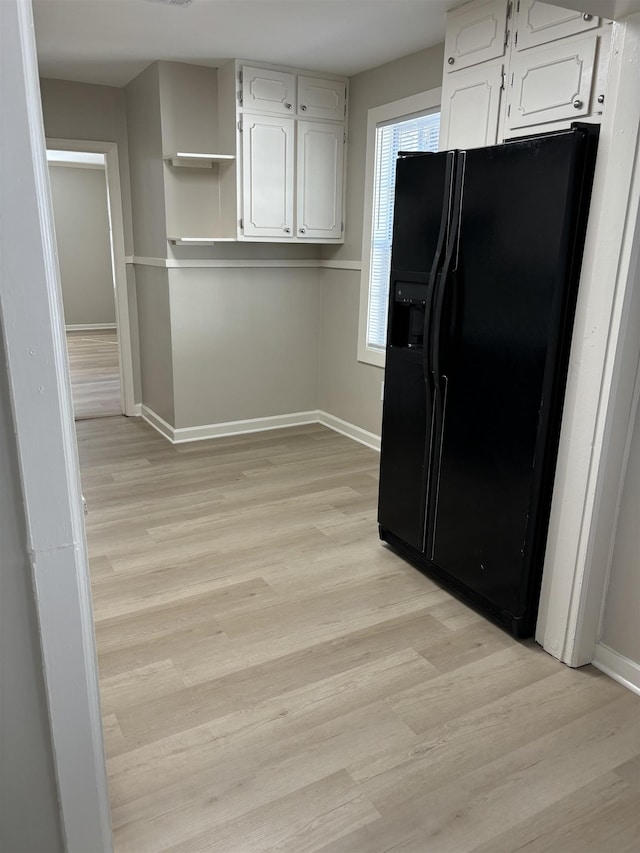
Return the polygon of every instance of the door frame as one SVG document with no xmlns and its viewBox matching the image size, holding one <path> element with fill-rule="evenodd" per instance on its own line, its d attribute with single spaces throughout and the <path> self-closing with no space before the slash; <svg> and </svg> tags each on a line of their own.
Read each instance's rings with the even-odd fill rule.
<svg viewBox="0 0 640 853">
<path fill-rule="evenodd" d="M 105 163 L 112 263 L 119 362 L 121 407 L 123 415 L 132 416 L 139 414 L 135 406 L 131 335 L 123 215 L 117 143 L 88 140 L 72 140 L 47 137 L 46 144 L 48 149 L 78 152 L 100 153 L 105 155 Z"/>
<path fill-rule="evenodd" d="M 6 365 L 16 439 L 16 458 L 21 483 L 26 530 L 25 550 L 30 565 L 59 808 L 65 850 L 112 853 L 112 839 L 101 716 L 96 651 L 80 477 L 72 402 L 39 82 L 31 0 L 1 0 L 0 68 L 5 116 L 0 133 L 0 165 L 3 171 L 0 198 L 0 315 L 4 336 Z"/>
<path fill-rule="evenodd" d="M 553 656 L 575 668 L 593 661 L 597 646 L 615 538 L 617 515 L 626 462 L 625 446 L 629 422 L 629 404 L 633 391 L 628 378 L 639 358 L 638 337 L 629 325 L 632 296 L 637 285 L 637 262 L 640 238 L 640 13 L 635 13 L 613 26 L 610 66 L 591 205 L 576 312 L 536 634 L 536 640 Z"/>
</svg>

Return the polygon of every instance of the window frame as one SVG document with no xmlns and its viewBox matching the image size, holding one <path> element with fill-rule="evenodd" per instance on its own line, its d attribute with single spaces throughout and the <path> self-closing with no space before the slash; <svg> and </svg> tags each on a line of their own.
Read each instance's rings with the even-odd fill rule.
<svg viewBox="0 0 640 853">
<path fill-rule="evenodd" d="M 424 112 L 435 111 L 441 106 L 441 86 L 430 90 L 369 109 L 367 117 L 367 131 L 363 218 L 362 255 L 358 333 L 357 361 L 384 368 L 385 364 L 385 351 L 367 346 L 367 330 L 369 306 L 374 200 L 375 169 L 376 159 L 376 131 L 379 126 L 400 121 Z"/>
</svg>

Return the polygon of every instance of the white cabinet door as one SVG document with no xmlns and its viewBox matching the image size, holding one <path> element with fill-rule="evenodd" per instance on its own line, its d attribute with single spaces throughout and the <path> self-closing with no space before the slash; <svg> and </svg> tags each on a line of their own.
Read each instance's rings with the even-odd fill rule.
<svg viewBox="0 0 640 853">
<path fill-rule="evenodd" d="M 344 127 L 340 125 L 303 121 L 299 121 L 297 131 L 297 213 L 296 236 L 300 239 L 340 239 L 342 235 L 342 197 L 343 175 Z"/>
<path fill-rule="evenodd" d="M 294 190 L 294 120 L 276 117 L 251 115 L 245 113 L 242 122 L 243 233 L 245 237 L 275 237 L 285 240 L 293 236 L 294 216 L 293 212 Z"/>
<path fill-rule="evenodd" d="M 595 34 L 586 38 L 563 40 L 552 45 L 512 54 L 509 103 L 506 124 L 508 130 L 559 121 L 576 119 L 589 114 L 597 39 Z"/>
<path fill-rule="evenodd" d="M 590 14 L 562 8 L 544 3 L 539 0 L 519 0 L 515 20 L 516 36 L 513 43 L 518 51 L 549 42 L 595 28 L 599 25 L 600 19 L 596 16 Z"/>
<path fill-rule="evenodd" d="M 482 4 L 469 4 L 449 13 L 447 17 L 447 27 L 445 39 L 445 69 L 451 72 L 504 56 L 506 40 L 507 0 L 491 0 Z"/>
<path fill-rule="evenodd" d="M 498 141 L 498 126 L 504 65 L 500 62 L 481 65 L 445 77 L 443 83 L 439 146 L 442 151 L 451 148 L 471 148 L 494 144 Z"/>
<path fill-rule="evenodd" d="M 296 110 L 296 78 L 293 74 L 246 66 L 242 66 L 242 105 L 245 109 L 282 114 L 294 114 Z"/>
<path fill-rule="evenodd" d="M 306 118 L 317 118 L 338 121 L 344 121 L 345 115 L 345 104 L 346 92 L 344 83 L 337 81 L 305 76 L 298 76 L 298 111 Z"/>
</svg>

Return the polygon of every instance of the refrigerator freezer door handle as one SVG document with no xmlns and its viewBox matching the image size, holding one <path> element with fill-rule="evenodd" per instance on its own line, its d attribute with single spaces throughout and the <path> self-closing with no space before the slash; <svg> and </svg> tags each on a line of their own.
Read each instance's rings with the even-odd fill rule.
<svg viewBox="0 0 640 853">
<path fill-rule="evenodd" d="M 454 165 L 456 156 L 455 152 L 447 152 L 447 157 L 445 169 L 444 193 L 439 234 L 429 279 L 427 301 L 424 322 L 424 331 L 423 362 L 425 383 L 429 385 L 432 368 L 430 347 L 434 296 L 442 263 L 442 258 L 446 243 L 447 234 L 449 226 L 449 215 L 453 182 Z"/>
<path fill-rule="evenodd" d="M 462 201 L 466 152 L 459 152 L 459 166 L 456 172 L 452 218 L 445 259 L 441 272 L 437 294 L 432 297 L 433 329 L 429 344 L 430 354 L 425 358 L 425 362 L 429 361 L 436 386 L 440 386 L 440 344 L 443 308 L 445 295 L 454 257 L 457 257 L 460 221 L 462 209 Z"/>
</svg>

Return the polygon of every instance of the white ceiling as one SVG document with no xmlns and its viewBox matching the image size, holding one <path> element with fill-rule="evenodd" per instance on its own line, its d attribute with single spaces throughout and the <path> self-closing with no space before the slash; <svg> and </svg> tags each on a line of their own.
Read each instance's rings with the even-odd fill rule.
<svg viewBox="0 0 640 853">
<path fill-rule="evenodd" d="M 189 6 L 181 7 L 143 0 L 33 0 L 36 35 L 41 76 L 123 87 L 155 59 L 163 59 L 215 66 L 232 57 L 351 75 L 444 40 L 445 11 L 461 4 L 464 0 L 194 0 Z"/>
</svg>

